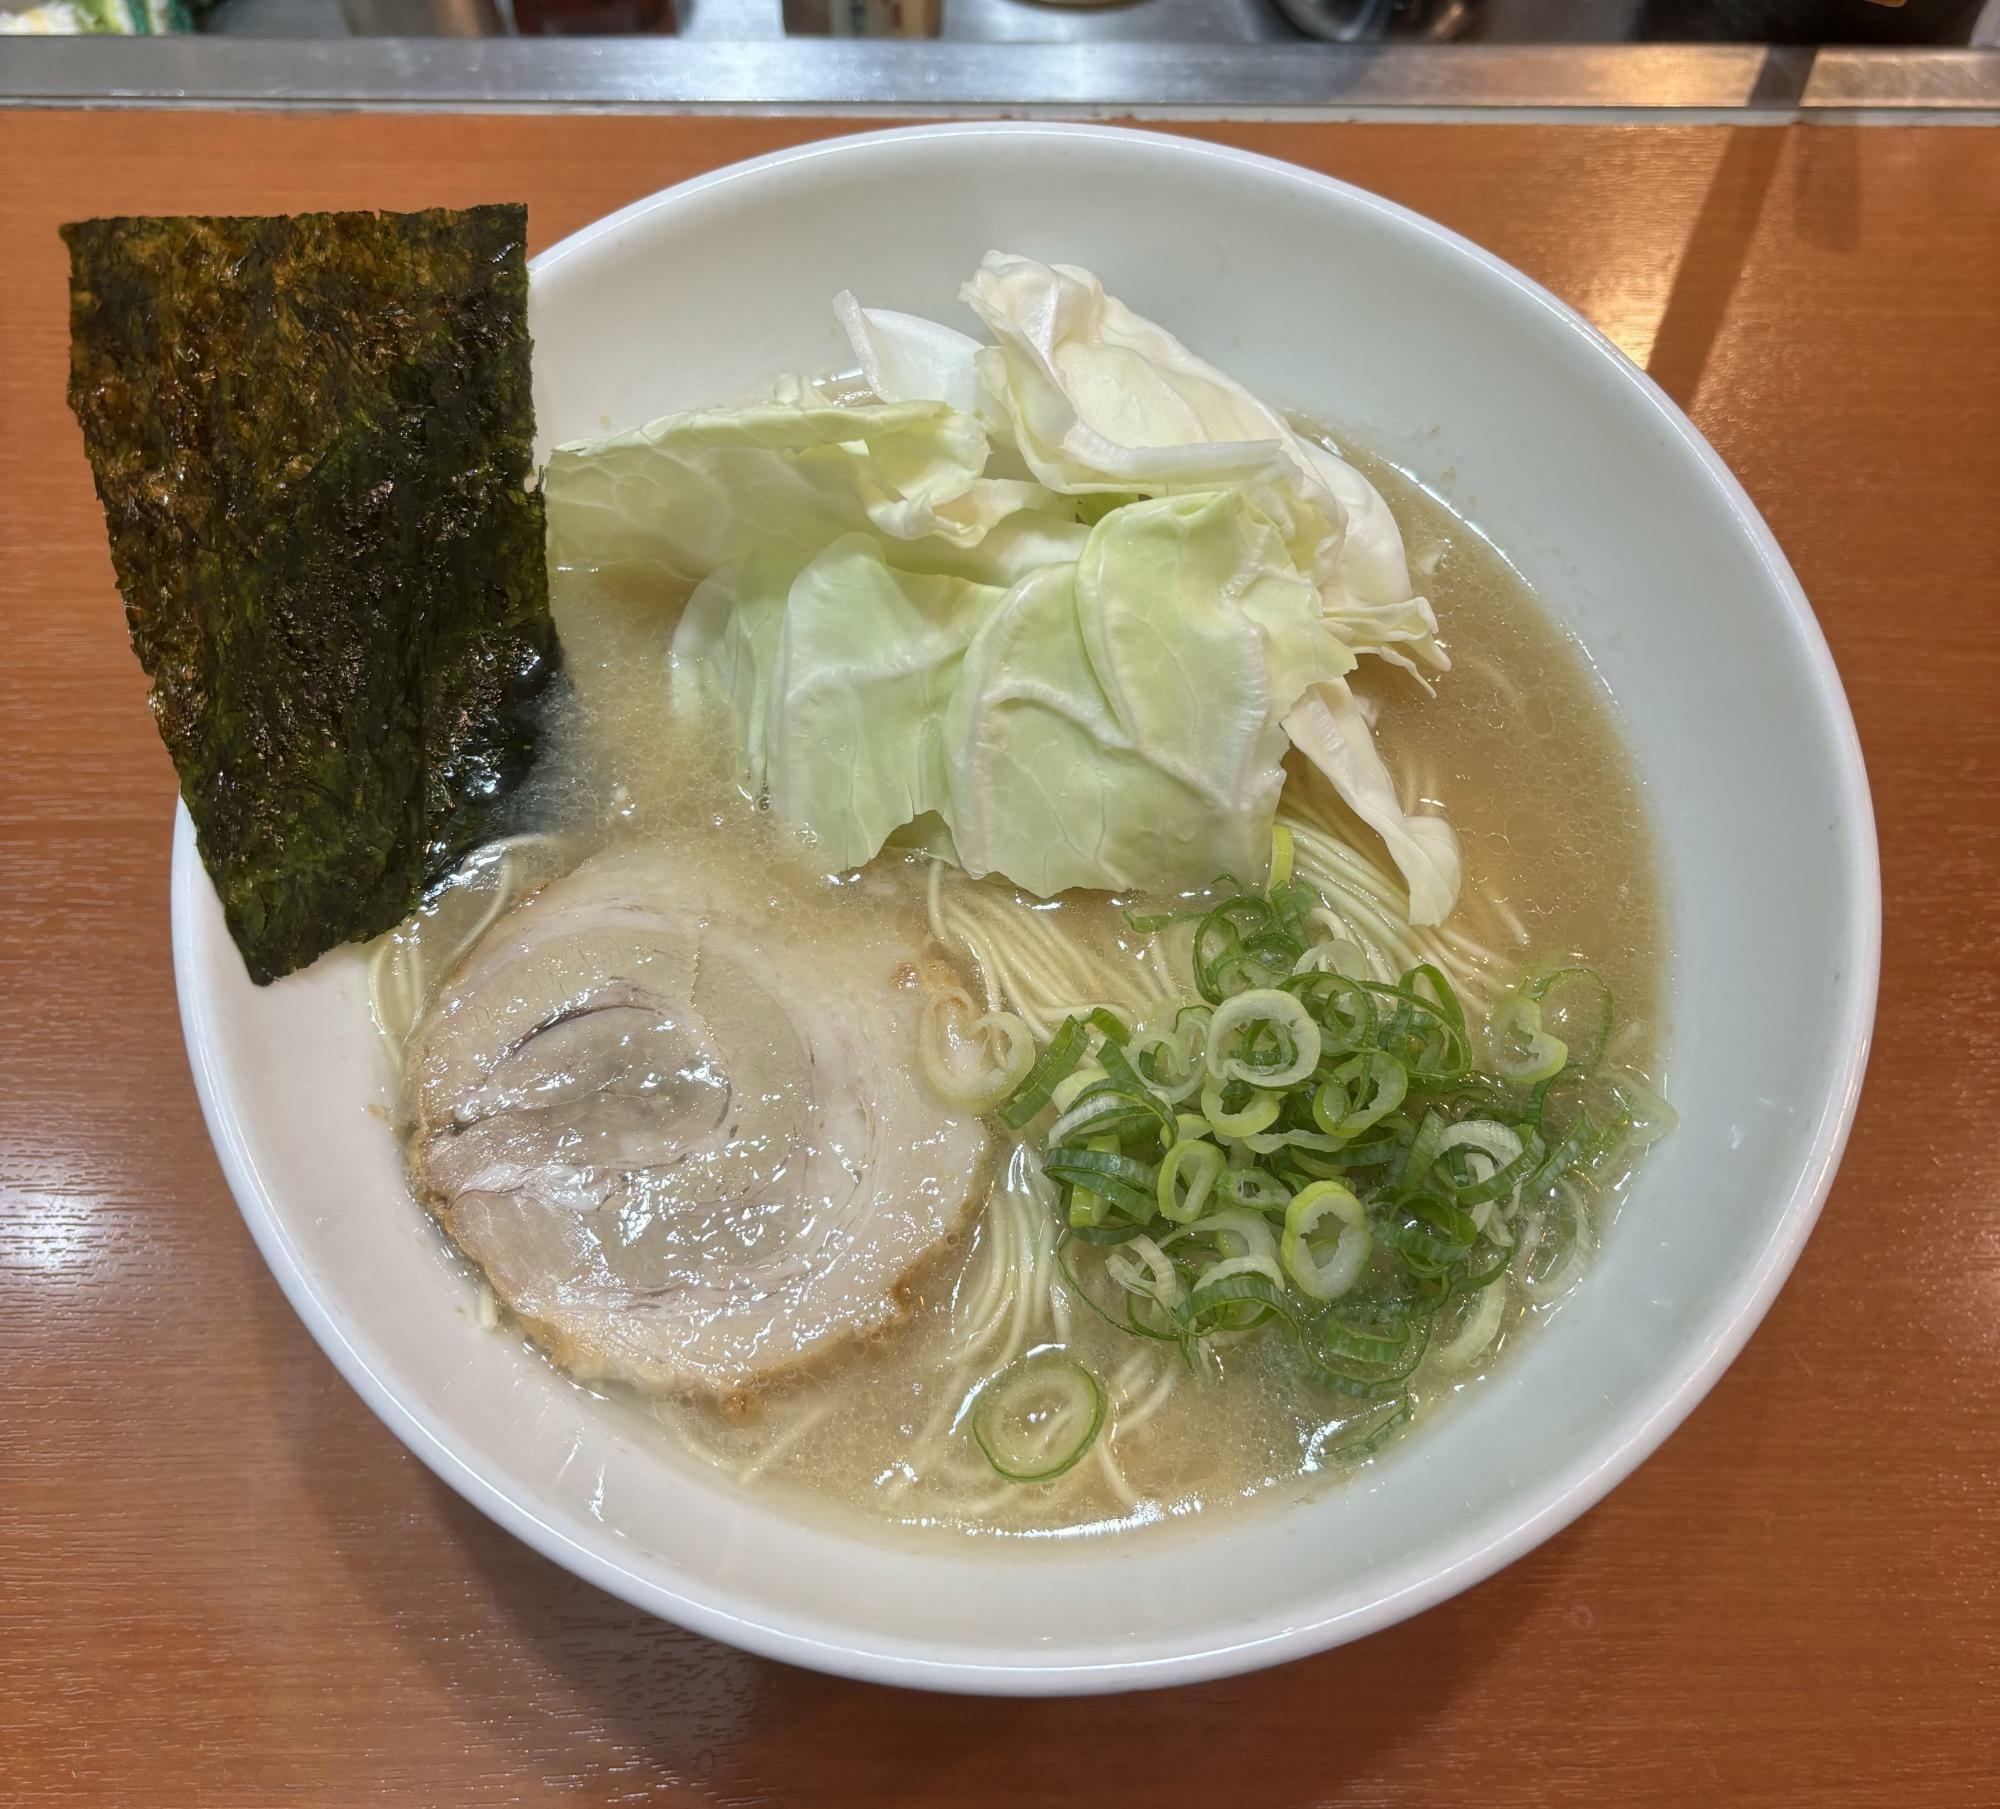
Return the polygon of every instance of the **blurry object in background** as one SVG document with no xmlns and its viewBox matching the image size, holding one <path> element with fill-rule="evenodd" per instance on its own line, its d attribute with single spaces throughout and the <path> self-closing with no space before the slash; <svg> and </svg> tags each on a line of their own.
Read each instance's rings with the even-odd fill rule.
<svg viewBox="0 0 2000 1809">
<path fill-rule="evenodd" d="M 786 35 L 867 38 L 930 38 L 940 35 L 943 0 L 782 0 L 783 23 Z M 1103 0 L 1079 0 L 1084 4 L 1101 4 Z"/>
<path fill-rule="evenodd" d="M 1226 45 L 1295 42 L 1295 34 L 1318 40 L 1394 47 L 1446 41 L 1494 46 L 1767 41 L 1774 30 L 1779 42 L 1963 45 L 2000 43 L 2000 0 L 1937 0 L 1680 0 L 905 0 L 896 8 L 874 0 L 679 0 L 656 6 L 625 0 L 496 0 L 502 32 L 518 10 L 530 35 L 586 31 L 677 32 L 684 40 L 772 44 L 791 36 L 934 36 L 965 43 L 1035 45 L 1121 42 Z M 428 0 L 371 0 L 365 25 L 355 0 L 343 21 L 342 0 L 218 0 L 214 7 L 194 7 L 201 32 L 300 39 L 437 35 L 438 27 L 421 23 Z M 0 0 L 0 12 L 36 6 L 37 0 Z"/>
<path fill-rule="evenodd" d="M 1275 0 L 1278 8 L 1299 31 L 1313 38 L 1339 43 L 1370 42 L 1392 39 L 1411 41 L 1445 41 L 1465 35 L 1477 22 L 1483 0 Z"/>
<path fill-rule="evenodd" d="M 194 30 L 190 8 L 180 0 L 49 0 L 45 3 L 0 12 L 0 35 L 161 35 Z"/>
<path fill-rule="evenodd" d="M 1277 11 L 1307 37 L 1340 43 L 1411 42 L 1469 39 L 1489 43 L 1743 42 L 1853 45 L 1964 44 L 1983 0 L 1271 0 Z"/>
<path fill-rule="evenodd" d="M 350 32 L 356 35 L 424 37 L 492 36 L 505 34 L 506 26 L 495 0 L 341 0 L 341 12 Z"/>
<path fill-rule="evenodd" d="M 1649 41 L 1718 41 L 1855 45 L 1965 44 L 1982 0 L 1645 0 L 1635 36 Z"/>
<path fill-rule="evenodd" d="M 515 29 L 523 35 L 589 35 L 673 33 L 677 26 L 674 0 L 514 0 Z"/>
</svg>

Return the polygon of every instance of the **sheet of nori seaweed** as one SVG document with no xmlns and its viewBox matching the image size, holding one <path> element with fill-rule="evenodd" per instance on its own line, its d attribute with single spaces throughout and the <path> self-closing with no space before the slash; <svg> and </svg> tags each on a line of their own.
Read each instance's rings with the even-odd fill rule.
<svg viewBox="0 0 2000 1809">
<path fill-rule="evenodd" d="M 548 608 L 542 496 L 531 488 L 532 413 L 523 207 L 483 206 L 461 211 L 100 219 L 63 227 L 72 258 L 71 405 L 83 427 L 135 650 L 152 681 L 151 701 L 236 944 L 259 985 L 305 965 L 330 947 L 389 929 L 494 826 L 508 794 L 536 757 L 538 701 L 559 660 Z"/>
</svg>

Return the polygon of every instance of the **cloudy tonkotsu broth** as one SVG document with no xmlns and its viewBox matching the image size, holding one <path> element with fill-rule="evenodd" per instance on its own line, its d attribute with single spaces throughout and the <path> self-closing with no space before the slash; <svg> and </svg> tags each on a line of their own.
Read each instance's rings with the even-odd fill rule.
<svg viewBox="0 0 2000 1809">
<path fill-rule="evenodd" d="M 1069 1286 L 1056 1259 L 1057 1219 L 1019 1150 L 1001 1148 L 990 1199 L 907 1284 L 907 1321 L 722 1402 L 611 1391 L 699 1457 L 748 1483 L 872 1520 L 978 1534 L 1039 1536 L 1204 1518 L 1297 1479 L 1340 1470 L 1334 1451 L 1368 1409 L 1307 1384 L 1275 1338 L 1222 1339 L 1191 1369 L 1173 1345 L 1133 1336 Z M 1659 1047 L 1663 958 L 1657 876 L 1640 794 L 1603 688 L 1574 645 L 1477 533 L 1392 469 L 1372 462 L 1367 471 L 1389 497 L 1453 658 L 1430 700 L 1407 674 L 1379 669 L 1356 688 L 1381 700 L 1381 744 L 1406 798 L 1447 808 L 1465 849 L 1465 892 L 1441 944 L 1476 1015 L 1531 961 L 1589 960 L 1617 997 L 1621 1063 L 1650 1069 Z M 536 814 L 578 848 L 599 842 L 655 841 L 691 870 L 725 874 L 738 910 L 770 936 L 810 944 L 856 913 L 892 916 L 919 942 L 933 928 L 1031 915 L 1036 935 L 1074 940 L 1103 971 L 1142 973 L 1145 940 L 1102 895 L 1032 902 L 891 849 L 875 862 L 865 888 L 826 879 L 799 863 L 797 838 L 738 789 L 714 722 L 667 708 L 669 634 L 684 597 L 660 582 L 568 568 L 554 576 L 554 604 L 571 680 L 557 761 L 537 795 Z M 1550 1204 L 1541 1245 L 1491 1290 L 1446 1307 L 1409 1394 L 1419 1421 L 1477 1380 L 1568 1286 L 1622 1192 L 1623 1166 L 1584 1197 Z M 1059 1344 L 1102 1381 L 1108 1418 L 1090 1454 L 1055 1482 L 1023 1483 L 998 1477 L 967 1433 L 966 1397 L 1008 1357 Z M 1298 761 L 1285 792 L 1306 878 L 1312 823 L 1366 851 L 1370 838 Z"/>
</svg>

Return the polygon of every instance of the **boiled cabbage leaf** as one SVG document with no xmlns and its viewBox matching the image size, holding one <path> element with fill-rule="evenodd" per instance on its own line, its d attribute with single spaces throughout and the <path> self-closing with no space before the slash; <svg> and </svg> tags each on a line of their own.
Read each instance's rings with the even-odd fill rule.
<svg viewBox="0 0 2000 1809">
<path fill-rule="evenodd" d="M 900 571 L 875 537 L 848 534 L 797 569 L 771 550 L 708 578 L 691 599 L 674 643 L 675 671 L 729 709 L 750 784 L 780 816 L 807 829 L 829 871 L 863 864 L 908 823 L 932 819 L 968 872 L 1001 875 L 1044 896 L 1075 886 L 1173 888 L 1201 885 L 1220 871 L 1262 872 L 1283 775 L 1284 715 L 1315 684 L 1350 670 L 1352 659 L 1321 623 L 1314 587 L 1292 565 L 1279 532 L 1232 492 L 1130 503 L 1097 523 L 1077 560 L 1044 564 L 1006 591 L 950 575 Z"/>
<path fill-rule="evenodd" d="M 1006 418 L 1003 431 L 1046 487 L 1064 493 L 1133 490 L 1151 493 L 1244 486 L 1264 513 L 1284 527 L 1298 562 L 1318 580 L 1331 624 L 1356 652 L 1393 650 L 1441 669 L 1447 665 L 1428 603 L 1413 595 L 1399 529 L 1381 494 L 1344 459 L 1298 434 L 1277 411 L 1106 292 L 1088 271 L 990 251 L 962 295 L 999 343 L 976 354 L 984 384 Z"/>
<path fill-rule="evenodd" d="M 1286 748 L 1297 745 L 1381 838 L 1408 883 L 1415 921 L 1438 921 L 1459 889 L 1458 848 L 1448 824 L 1405 814 L 1345 676 L 1366 653 L 1422 673 L 1448 666 L 1428 601 L 1414 594 L 1395 517 L 1362 473 L 1074 268 L 990 252 L 962 295 L 997 343 L 986 345 L 948 325 L 839 297 L 834 306 L 876 401 L 850 408 L 793 379 L 753 408 L 697 411 L 558 454 L 547 479 L 557 559 L 644 563 L 697 586 L 674 642 L 676 682 L 720 695 L 731 714 L 748 782 L 813 837 L 830 870 L 864 862 L 893 834 L 1045 894 L 1077 886 L 1160 890 L 1263 872 Z"/>
<path fill-rule="evenodd" d="M 847 334 L 870 392 L 882 402 L 939 401 L 969 415 L 982 415 L 985 397 L 976 371 L 980 342 L 943 324 L 919 316 L 888 310 L 864 309 L 852 292 L 844 291 L 833 300 L 836 319 Z"/>
<path fill-rule="evenodd" d="M 970 646 L 943 725 L 950 776 L 950 824 L 960 861 L 972 874 L 998 873 L 1043 896 L 1072 887 L 1179 889 L 1204 884 L 1219 872 L 1264 872 L 1287 742 L 1281 719 L 1308 687 L 1350 669 L 1353 660 L 1322 627 L 1314 587 L 1293 567 L 1278 531 L 1234 491 L 1130 503 L 1100 521 L 1075 568 L 1049 567 L 1016 586 Z"/>
<path fill-rule="evenodd" d="M 730 713 L 740 754 L 739 771 L 748 791 L 763 796 L 767 783 L 769 703 L 791 588 L 806 562 L 793 550 L 761 549 L 705 578 L 689 596 L 671 645 L 675 688 L 686 682 L 688 695 L 721 702 Z"/>
<path fill-rule="evenodd" d="M 1345 803 L 1380 836 L 1408 886 L 1411 924 L 1432 925 L 1442 922 L 1456 901 L 1462 878 L 1461 854 L 1454 830 L 1441 816 L 1406 815 L 1355 695 L 1343 678 L 1320 683 L 1286 715 L 1285 727 L 1294 745 L 1327 776 Z"/>
<path fill-rule="evenodd" d="M 1006 593 L 958 577 L 901 573 L 885 563 L 880 543 L 862 534 L 837 540 L 802 571 L 790 587 L 769 673 L 762 785 L 779 817 L 808 828 L 829 871 L 859 866 L 875 855 L 890 835 L 929 811 L 953 821 L 943 726 L 967 648 Z"/>
<path fill-rule="evenodd" d="M 1293 556 L 1317 583 L 1326 624 L 1352 654 L 1372 653 L 1416 673 L 1449 667 L 1429 601 L 1413 594 L 1400 531 L 1381 493 L 1344 459 L 1298 434 L 1276 411 L 1105 291 L 1088 271 L 990 251 L 962 294 L 999 344 L 976 354 L 981 381 L 1007 418 L 1001 432 L 1045 486 L 1056 492 L 1173 491 L 1231 484 L 1283 529 Z M 1306 710 L 1294 741 L 1356 813 L 1379 832 L 1409 887 L 1414 921 L 1437 922 L 1454 904 L 1460 882 L 1456 840 L 1441 819 L 1405 817 L 1359 711 L 1337 697 L 1325 707 Z"/>
<path fill-rule="evenodd" d="M 1050 501 L 1039 485 L 983 477 L 990 449 L 986 431 L 976 419 L 935 401 L 842 407 L 808 393 L 743 409 L 708 409 L 661 418 L 631 432 L 557 448 L 545 478 L 552 523 L 551 552 L 559 563 L 646 564 L 674 579 L 693 583 L 753 553 L 796 552 L 803 563 L 842 534 L 868 530 L 895 541 L 933 540 L 947 548 L 972 549 L 1006 516 Z"/>
</svg>

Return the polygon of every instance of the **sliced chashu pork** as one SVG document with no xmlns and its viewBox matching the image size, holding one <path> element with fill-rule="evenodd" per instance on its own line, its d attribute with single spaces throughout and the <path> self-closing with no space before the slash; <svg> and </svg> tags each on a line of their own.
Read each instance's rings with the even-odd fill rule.
<svg viewBox="0 0 2000 1809">
<path fill-rule="evenodd" d="M 447 983 L 410 1040 L 416 1123 L 410 1157 L 420 1189 L 454 1238 L 553 1357 L 583 1379 L 620 1378 L 654 1390 L 739 1391 L 903 1314 L 902 1283 L 963 1222 L 986 1174 L 989 1138 L 979 1119 L 944 1104 L 915 1065 L 924 958 L 890 911 L 847 908 L 794 937 L 716 896 L 659 852 L 634 848 L 599 855 L 498 921 Z"/>
</svg>

